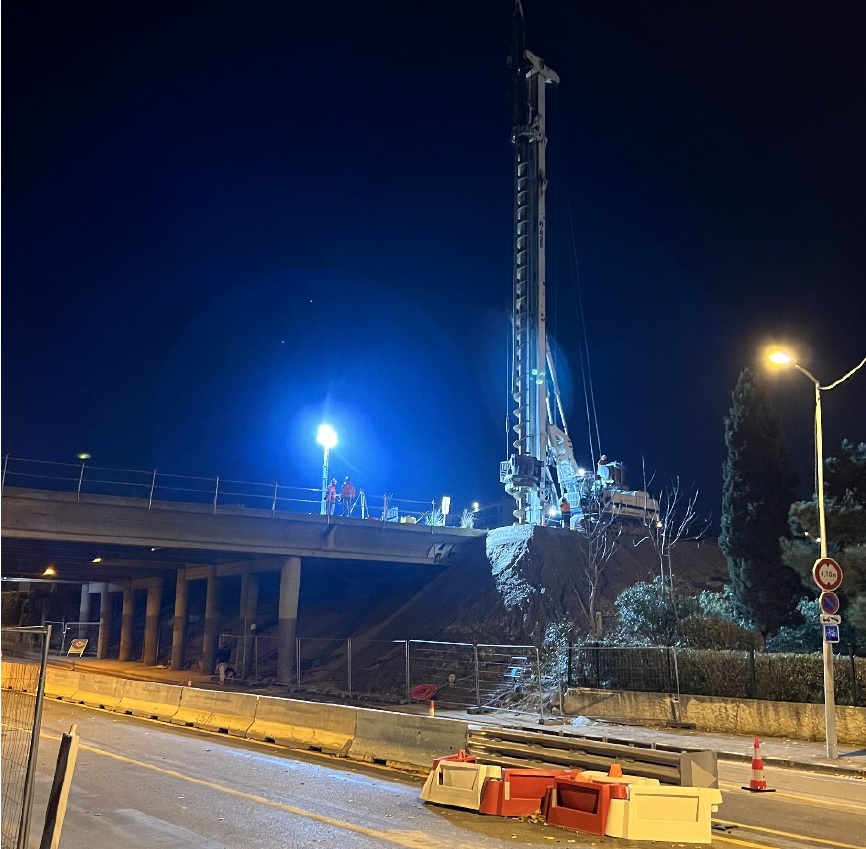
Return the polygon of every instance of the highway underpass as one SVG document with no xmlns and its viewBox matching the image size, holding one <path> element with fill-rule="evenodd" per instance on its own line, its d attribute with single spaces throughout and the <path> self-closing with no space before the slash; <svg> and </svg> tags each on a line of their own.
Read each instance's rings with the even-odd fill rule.
<svg viewBox="0 0 866 849">
<path fill-rule="evenodd" d="M 278 681 L 290 681 L 302 570 L 336 562 L 391 564 L 438 569 L 473 546 L 483 551 L 484 530 L 478 530 L 261 510 L 239 507 L 151 501 L 134 498 L 4 486 L 2 498 L 2 557 L 4 582 L 40 580 L 47 563 L 63 564 L 59 578 L 81 584 L 80 622 L 98 615 L 97 657 L 108 657 L 115 607 L 120 609 L 119 661 L 132 658 L 137 620 L 144 619 L 140 660 L 147 666 L 156 663 L 164 595 L 174 595 L 171 637 L 171 667 L 182 670 L 189 662 L 190 598 L 203 595 L 203 633 L 198 651 L 201 668 L 209 671 L 225 621 L 254 624 L 261 621 L 264 603 L 275 605 Z"/>
</svg>

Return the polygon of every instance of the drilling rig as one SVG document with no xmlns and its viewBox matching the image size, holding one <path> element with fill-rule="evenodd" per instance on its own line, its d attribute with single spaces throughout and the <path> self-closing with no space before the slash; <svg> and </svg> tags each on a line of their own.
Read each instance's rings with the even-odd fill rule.
<svg viewBox="0 0 866 849">
<path fill-rule="evenodd" d="M 558 84 L 559 76 L 540 58 L 526 49 L 523 11 L 520 0 L 515 0 L 513 15 L 513 42 L 509 63 L 512 74 L 512 141 L 514 148 L 514 227 L 511 396 L 513 400 L 513 454 L 500 464 L 500 480 L 517 503 L 513 514 L 518 524 L 542 525 L 546 514 L 566 496 L 574 512 L 572 521 L 579 528 L 584 527 L 582 515 L 590 499 L 617 521 L 644 522 L 658 514 L 658 503 L 645 492 L 626 491 L 622 464 L 601 462 L 588 473 L 576 464 L 546 336 L 546 226 L 545 199 L 547 186 L 546 163 L 546 88 Z"/>
</svg>

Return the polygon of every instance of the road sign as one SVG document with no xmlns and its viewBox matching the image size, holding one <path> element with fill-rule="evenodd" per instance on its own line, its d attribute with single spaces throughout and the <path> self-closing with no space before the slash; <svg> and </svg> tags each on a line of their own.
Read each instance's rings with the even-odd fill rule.
<svg viewBox="0 0 866 849">
<path fill-rule="evenodd" d="M 841 568 L 837 562 L 831 558 L 821 558 L 815 561 L 812 572 L 813 579 L 820 589 L 825 592 L 831 592 L 836 590 L 842 582 L 843 574 Z"/>
<path fill-rule="evenodd" d="M 820 614 L 819 618 L 821 625 L 840 625 L 842 619 L 840 615 L 828 614 Z"/>
<path fill-rule="evenodd" d="M 840 601 L 838 595 L 834 592 L 824 592 L 820 594 L 819 605 L 822 612 L 826 614 L 837 614 L 840 608 Z"/>
<path fill-rule="evenodd" d="M 830 643 L 839 643 L 839 625 L 835 624 L 823 624 L 824 634 L 824 641 Z"/>
</svg>

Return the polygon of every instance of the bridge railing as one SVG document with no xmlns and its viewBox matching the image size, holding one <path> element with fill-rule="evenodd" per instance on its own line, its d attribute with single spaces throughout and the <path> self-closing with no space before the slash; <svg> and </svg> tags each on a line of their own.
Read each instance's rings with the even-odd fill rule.
<svg viewBox="0 0 866 849">
<path fill-rule="evenodd" d="M 197 505 L 213 512 L 245 510 L 270 513 L 273 519 L 277 513 L 319 514 L 321 502 L 321 490 L 316 487 L 302 487 L 283 484 L 239 481 L 217 477 L 201 477 L 180 475 L 153 470 L 115 469 L 87 464 L 21 459 L 7 455 L 3 458 L 2 487 L 69 493 L 78 501 L 87 496 L 105 496 L 127 498 L 150 509 L 156 504 Z M 396 498 L 392 495 L 363 495 L 359 494 L 349 514 L 353 518 L 386 518 L 390 521 L 406 520 L 440 525 L 445 523 L 431 508 L 431 502 Z M 343 516 L 342 505 L 338 505 L 334 515 Z"/>
</svg>

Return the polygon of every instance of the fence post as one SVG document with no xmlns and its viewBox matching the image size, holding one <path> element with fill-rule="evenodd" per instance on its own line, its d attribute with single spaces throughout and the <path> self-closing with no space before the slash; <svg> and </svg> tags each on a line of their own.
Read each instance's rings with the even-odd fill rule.
<svg viewBox="0 0 866 849">
<path fill-rule="evenodd" d="M 278 483 L 275 483 L 274 488 L 274 493 L 272 505 L 272 518 L 275 518 L 276 508 L 277 508 L 278 492 Z"/>
<path fill-rule="evenodd" d="M 755 651 L 753 647 L 749 652 L 750 674 L 750 697 L 753 699 L 757 699 L 757 685 L 756 670 Z"/>
<path fill-rule="evenodd" d="M 474 668 L 475 685 L 476 705 L 480 712 L 481 707 L 480 686 L 480 676 L 478 652 L 476 644 L 473 644 Z"/>
<path fill-rule="evenodd" d="M 595 663 L 595 683 L 594 685 L 596 689 L 600 687 L 600 648 L 598 643 L 594 643 L 593 647 Z"/>
<path fill-rule="evenodd" d="M 407 702 L 411 701 L 410 660 L 410 640 L 405 640 L 405 662 L 406 684 L 406 694 Z"/>
<path fill-rule="evenodd" d="M 152 509 L 152 506 L 154 495 L 157 472 L 156 470 L 153 471 L 148 503 L 148 510 Z"/>
<path fill-rule="evenodd" d="M 348 695 L 352 697 L 352 639 L 347 637 L 347 677 Z"/>
<path fill-rule="evenodd" d="M 218 496 L 219 486 L 219 476 L 217 476 L 215 480 L 215 489 L 213 505 L 213 514 L 216 515 L 217 511 Z"/>
<path fill-rule="evenodd" d="M 567 659 L 566 682 L 570 689 L 573 685 L 572 669 L 573 657 L 573 653 L 574 645 L 572 640 L 569 640 L 567 644 Z"/>
<path fill-rule="evenodd" d="M 856 707 L 858 703 L 858 690 L 855 659 L 853 647 L 849 646 L 849 651 L 851 686 L 851 695 L 852 699 L 851 704 Z"/>
<path fill-rule="evenodd" d="M 8 464 L 10 454 L 6 454 L 4 458 L 3 470 L 2 475 L 2 483 L 0 483 L 0 488 L 5 487 L 5 480 Z"/>
<path fill-rule="evenodd" d="M 300 650 L 301 642 L 301 638 L 295 638 L 295 654 L 296 676 L 296 685 L 299 689 L 301 686 L 301 654 Z M 278 651 L 279 653 L 279 646 Z"/>
<path fill-rule="evenodd" d="M 674 694 L 679 701 L 680 696 L 680 688 L 678 668 L 678 661 L 677 652 L 675 647 L 670 647 L 670 652 L 672 656 L 673 681 L 674 687 Z"/>
<path fill-rule="evenodd" d="M 539 714 L 540 712 L 539 725 L 545 725 L 544 705 L 544 698 L 541 673 L 540 651 L 539 647 L 535 647 L 536 659 L 536 671 L 538 684 L 539 704 Z"/>
</svg>

